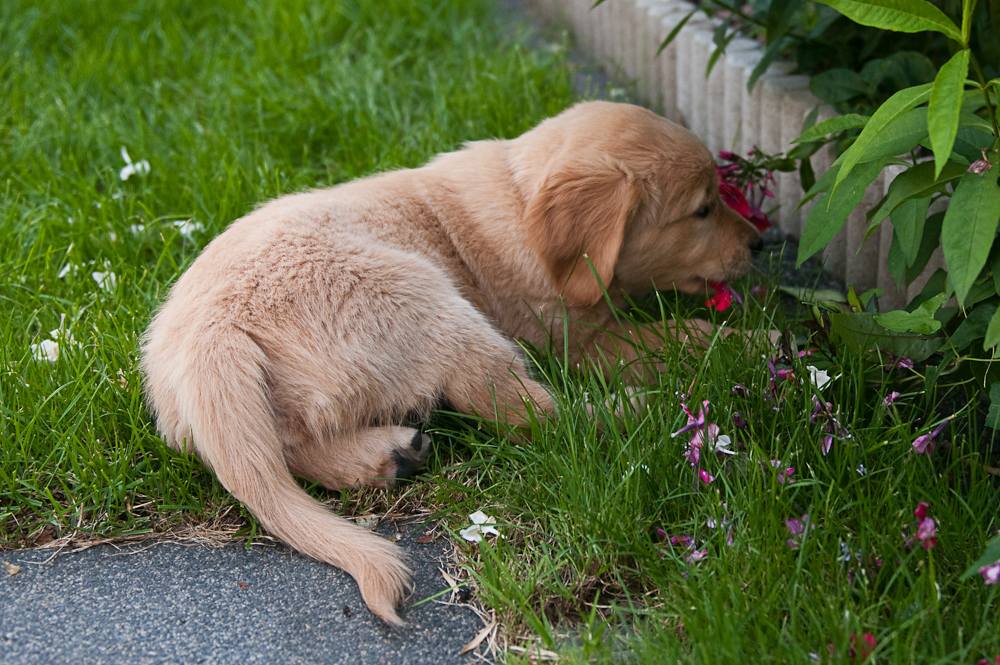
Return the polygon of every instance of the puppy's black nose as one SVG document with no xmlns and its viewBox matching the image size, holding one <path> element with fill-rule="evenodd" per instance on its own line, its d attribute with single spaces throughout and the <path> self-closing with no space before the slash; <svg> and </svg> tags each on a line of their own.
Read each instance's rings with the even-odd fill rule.
<svg viewBox="0 0 1000 665">
<path fill-rule="evenodd" d="M 752 253 L 756 254 L 760 252 L 764 247 L 764 242 L 762 236 L 758 236 L 755 241 L 751 244 L 750 248 Z"/>
</svg>

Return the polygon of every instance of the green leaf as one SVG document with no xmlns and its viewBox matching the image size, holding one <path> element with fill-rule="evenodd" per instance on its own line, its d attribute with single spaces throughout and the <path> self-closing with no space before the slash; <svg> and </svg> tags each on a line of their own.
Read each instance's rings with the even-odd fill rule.
<svg viewBox="0 0 1000 665">
<path fill-rule="evenodd" d="M 940 9 L 925 0 L 816 0 L 839 11 L 852 20 L 863 25 L 892 31 L 912 33 L 926 31 L 934 31 L 944 34 L 953 40 L 964 44 L 961 31 Z"/>
<path fill-rule="evenodd" d="M 941 328 L 941 323 L 934 318 L 934 314 L 947 298 L 943 293 L 923 303 L 913 312 L 907 312 L 902 310 L 892 311 L 882 315 L 875 315 L 875 320 L 884 327 L 890 330 L 898 332 L 914 332 L 924 334 L 932 334 Z"/>
<path fill-rule="evenodd" d="M 860 164 L 843 183 L 839 190 L 832 194 L 828 194 L 814 205 L 809 214 L 801 236 L 797 260 L 797 266 L 823 248 L 836 234 L 842 227 L 847 217 L 860 203 L 868 186 L 879 174 L 889 160 L 884 159 Z M 840 175 L 836 174 L 840 167 L 834 165 L 819 179 L 809 193 L 811 195 L 828 190 L 831 180 Z"/>
<path fill-rule="evenodd" d="M 954 55 L 939 71 L 935 79 L 929 102 L 927 121 L 930 139 L 935 159 L 935 175 L 939 174 L 947 162 L 952 150 L 958 128 L 965 84 L 969 66 L 970 49 L 963 49 Z"/>
<path fill-rule="evenodd" d="M 657 52 L 657 56 L 674 40 L 681 30 L 692 17 L 692 16 L 700 10 L 696 7 L 684 17 L 671 31 L 659 46 Z"/>
<path fill-rule="evenodd" d="M 949 162 L 944 170 L 939 176 L 935 175 L 933 163 L 923 162 L 908 169 L 899 175 L 891 182 L 888 194 L 884 202 L 872 219 L 871 225 L 879 223 L 894 212 L 898 206 L 911 199 L 928 197 L 937 192 L 943 192 L 946 184 L 965 175 L 966 169 L 964 165 L 953 162 Z"/>
<path fill-rule="evenodd" d="M 927 197 L 909 199 L 894 210 L 891 216 L 894 232 L 898 235 L 901 249 L 907 265 L 912 265 L 916 261 L 923 237 L 925 223 L 931 199 Z"/>
<path fill-rule="evenodd" d="M 748 92 L 752 90 L 758 79 L 766 72 L 768 68 L 793 41 L 788 37 L 784 37 L 770 42 L 764 51 L 761 59 L 752 71 L 747 84 L 747 88 Z"/>
<path fill-rule="evenodd" d="M 864 158 L 867 152 L 883 143 L 888 138 L 883 134 L 889 125 L 906 113 L 929 98 L 933 84 L 929 83 L 924 85 L 902 90 L 896 93 L 877 109 L 852 146 L 838 159 L 841 163 L 833 189 L 834 194 L 857 164 L 866 160 Z"/>
<path fill-rule="evenodd" d="M 955 351 L 960 353 L 971 345 L 975 340 L 984 340 L 991 320 L 997 310 L 995 305 L 986 303 L 975 308 L 971 312 L 950 337 L 950 344 Z"/>
<path fill-rule="evenodd" d="M 822 72 L 811 77 L 809 84 L 810 91 L 819 98 L 832 105 L 847 101 L 859 96 L 871 97 L 875 91 L 873 84 L 852 69 L 838 68 Z"/>
<path fill-rule="evenodd" d="M 977 279 L 988 258 L 1000 220 L 1000 187 L 997 183 L 997 176 L 991 169 L 981 174 L 967 173 L 959 182 L 945 215 L 942 230 L 943 250 L 949 273 L 959 304 L 963 305 L 966 294 Z"/>
<path fill-rule="evenodd" d="M 792 141 L 792 143 L 805 143 L 825 138 L 827 135 L 848 129 L 864 127 L 871 116 L 857 114 L 844 114 L 846 115 L 837 116 L 814 126 Z"/>
<path fill-rule="evenodd" d="M 932 338 L 910 333 L 900 333 L 889 330 L 877 322 L 872 314 L 865 312 L 856 313 L 830 313 L 829 317 L 834 331 L 848 346 L 863 352 L 878 348 L 885 352 L 906 356 L 917 362 L 925 360 L 940 348 L 944 340 L 939 337 Z"/>
<path fill-rule="evenodd" d="M 983 345 L 985 351 L 994 347 L 1000 342 L 1000 309 L 997 309 L 994 313 L 990 321 L 985 333 Z M 1000 384 L 993 384 L 996 386 Z"/>
<path fill-rule="evenodd" d="M 964 581 L 977 574 L 981 568 L 988 566 L 1000 561 L 1000 534 L 987 542 L 984 552 L 963 574 L 960 579 Z M 991 402 L 990 415 L 987 419 L 987 425 L 996 429 L 1000 423 L 1000 417 L 994 417 L 994 411 L 996 407 L 998 416 L 1000 416 L 1000 382 L 992 384 L 990 392 Z"/>
<path fill-rule="evenodd" d="M 927 119 L 928 110 L 926 106 L 912 109 L 896 118 L 885 127 L 880 138 L 871 144 L 860 158 L 859 162 L 866 162 L 885 157 L 893 157 L 910 152 L 922 142 L 926 141 L 928 136 Z"/>
<path fill-rule="evenodd" d="M 723 21 L 717 28 L 713 36 L 713 42 L 716 46 L 711 55 L 707 64 L 705 75 L 706 81 L 709 77 L 711 72 L 718 60 L 724 53 L 729 44 L 734 38 L 740 34 L 737 30 L 732 29 L 728 21 Z"/>
<path fill-rule="evenodd" d="M 893 234 L 889 252 L 887 258 L 887 265 L 892 279 L 899 289 L 902 285 L 902 278 L 906 265 L 906 258 L 899 241 L 899 235 L 893 228 Z"/>
</svg>

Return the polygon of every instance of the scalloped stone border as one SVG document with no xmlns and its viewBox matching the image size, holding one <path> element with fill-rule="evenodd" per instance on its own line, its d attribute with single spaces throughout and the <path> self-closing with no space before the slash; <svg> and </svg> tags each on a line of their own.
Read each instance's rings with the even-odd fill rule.
<svg viewBox="0 0 1000 665">
<path fill-rule="evenodd" d="M 769 154 L 789 151 L 808 114 L 819 105 L 819 121 L 835 116 L 835 112 L 810 93 L 808 76 L 790 74 L 792 67 L 786 63 L 774 63 L 758 81 L 751 93 L 746 91 L 748 77 L 763 55 L 757 41 L 735 37 L 706 80 L 704 73 L 715 48 L 712 35 L 720 22 L 698 11 L 682 28 L 673 42 L 657 56 L 658 46 L 695 6 L 685 0 L 607 0 L 595 8 L 593 0 L 530 0 L 545 18 L 565 23 L 574 33 L 578 47 L 618 79 L 633 82 L 647 104 L 668 118 L 689 127 L 715 153 L 723 149 L 744 154 L 756 145 Z M 859 292 L 878 286 L 887 292 L 879 301 L 883 310 L 900 307 L 918 294 L 934 271 L 945 266 L 941 248 L 935 252 L 923 273 L 900 291 L 890 278 L 887 263 L 892 231 L 888 221 L 866 243 L 862 242 L 867 231 L 866 212 L 883 197 L 900 167 L 887 168 L 869 187 L 861 204 L 849 217 L 844 227 L 822 253 L 826 270 Z M 796 208 L 803 195 L 797 174 L 776 174 L 775 192 L 778 209 L 772 218 L 781 230 L 798 240 L 811 204 Z M 834 160 L 829 146 L 812 157 L 812 166 L 817 175 L 826 171 Z"/>
</svg>

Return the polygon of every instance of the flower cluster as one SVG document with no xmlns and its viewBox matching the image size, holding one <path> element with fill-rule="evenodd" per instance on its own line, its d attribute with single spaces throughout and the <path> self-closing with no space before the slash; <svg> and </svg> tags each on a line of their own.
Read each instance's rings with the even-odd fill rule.
<svg viewBox="0 0 1000 665">
<path fill-rule="evenodd" d="M 748 153 L 749 159 L 745 159 L 734 153 L 726 151 L 719 151 L 719 157 L 728 163 L 716 167 L 719 180 L 720 196 L 727 205 L 754 225 L 759 233 L 773 226 L 762 209 L 765 199 L 775 197 L 766 185 L 775 179 L 772 172 L 765 167 L 758 158 L 763 154 L 754 150 Z"/>
<path fill-rule="evenodd" d="M 699 464 L 702 448 L 707 448 L 712 452 L 719 454 L 735 454 L 730 448 L 732 444 L 731 439 L 726 435 L 721 435 L 719 425 L 707 421 L 707 412 L 710 404 L 709 400 L 704 400 L 699 410 L 698 416 L 694 416 L 684 401 L 681 402 L 681 406 L 688 419 L 687 425 L 670 435 L 674 438 L 682 434 L 693 432 L 684 455 L 692 467 Z M 706 484 L 713 481 L 714 477 L 708 476 L 707 472 L 701 478 Z"/>
<path fill-rule="evenodd" d="M 916 536 L 907 540 L 905 544 L 908 548 L 919 542 L 925 550 L 929 550 L 936 545 L 936 524 L 935 520 L 927 516 L 927 509 L 931 506 L 924 502 L 920 502 L 914 512 L 914 516 L 918 518 Z"/>
</svg>

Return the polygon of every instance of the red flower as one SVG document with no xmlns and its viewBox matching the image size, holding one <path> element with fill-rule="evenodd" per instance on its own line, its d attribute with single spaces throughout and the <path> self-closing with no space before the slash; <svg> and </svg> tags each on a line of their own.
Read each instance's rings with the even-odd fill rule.
<svg viewBox="0 0 1000 665">
<path fill-rule="evenodd" d="M 863 633 L 860 639 L 856 639 L 855 633 L 850 635 L 850 646 L 848 650 L 849 657 L 853 660 L 858 657 L 862 660 L 866 659 L 876 648 L 876 641 L 872 635 L 868 633 Z"/>
</svg>

